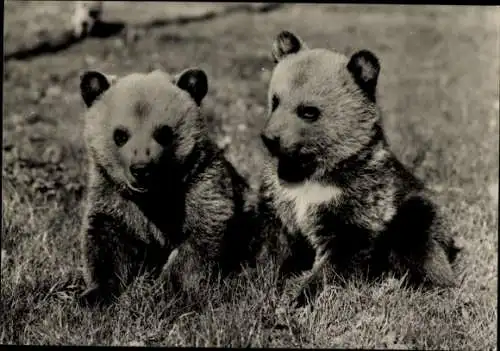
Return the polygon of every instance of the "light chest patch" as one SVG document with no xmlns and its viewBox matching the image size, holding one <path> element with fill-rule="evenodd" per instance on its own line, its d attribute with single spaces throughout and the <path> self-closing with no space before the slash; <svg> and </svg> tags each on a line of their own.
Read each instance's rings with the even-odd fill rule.
<svg viewBox="0 0 500 351">
<path fill-rule="evenodd" d="M 293 212 L 294 218 L 298 226 L 302 229 L 304 225 L 307 225 L 307 217 L 312 209 L 322 204 L 333 202 L 338 203 L 342 196 L 342 189 L 336 186 L 329 185 L 325 185 L 315 182 L 307 181 L 299 185 L 279 185 L 280 190 L 281 200 L 289 201 L 292 205 L 291 211 Z"/>
</svg>

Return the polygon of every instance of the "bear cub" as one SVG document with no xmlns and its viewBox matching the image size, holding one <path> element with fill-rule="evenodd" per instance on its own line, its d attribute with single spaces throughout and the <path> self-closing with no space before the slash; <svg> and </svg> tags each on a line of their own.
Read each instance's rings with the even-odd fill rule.
<svg viewBox="0 0 500 351">
<path fill-rule="evenodd" d="M 82 98 L 86 106 L 84 135 L 89 157 L 89 181 L 82 232 L 82 244 L 87 290 L 80 296 L 80 302 L 87 305 L 106 304 L 114 300 L 137 275 L 148 272 L 158 275 L 164 274 L 176 289 L 197 291 L 198 280 L 219 274 L 224 276 L 239 269 L 248 257 L 249 237 L 246 233 L 248 215 L 244 205 L 244 195 L 248 188 L 246 181 L 240 176 L 209 137 L 205 120 L 200 107 L 208 89 L 207 75 L 202 70 L 192 68 L 173 76 L 159 70 L 146 74 L 135 73 L 118 78 L 95 71 L 87 71 L 81 76 L 80 87 Z"/>
<path fill-rule="evenodd" d="M 378 58 L 368 50 L 361 50 L 348 57 L 331 50 L 308 48 L 301 38 L 288 31 L 282 31 L 273 42 L 272 54 L 276 64 L 269 84 L 268 97 L 269 118 L 261 136 L 266 149 L 272 157 L 264 168 L 260 190 L 259 211 L 262 221 L 261 231 L 269 243 L 268 250 L 279 260 L 281 278 L 307 270 L 299 280 L 300 286 L 293 301 L 301 305 L 316 294 L 324 279 L 343 278 L 358 274 L 376 277 L 387 271 L 408 275 L 409 281 L 416 284 L 451 286 L 456 284 L 452 265 L 460 248 L 456 244 L 443 215 L 422 182 L 410 173 L 391 152 L 383 132 L 381 115 L 376 98 L 376 88 L 380 67 Z"/>
</svg>

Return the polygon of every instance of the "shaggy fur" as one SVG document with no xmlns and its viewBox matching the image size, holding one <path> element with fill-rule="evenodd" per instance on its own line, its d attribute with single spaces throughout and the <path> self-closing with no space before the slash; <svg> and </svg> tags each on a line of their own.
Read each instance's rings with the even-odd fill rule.
<svg viewBox="0 0 500 351">
<path fill-rule="evenodd" d="M 376 85 L 380 68 L 378 59 L 370 52 L 362 49 L 349 58 L 339 53 L 324 49 L 309 49 L 300 38 L 292 33 L 285 31 L 278 35 L 273 45 L 273 56 L 276 63 L 269 86 L 269 120 L 262 134 L 263 141 L 272 157 L 263 173 L 260 193 L 259 212 L 263 220 L 261 230 L 269 245 L 268 251 L 273 252 L 280 260 L 282 277 L 310 268 L 305 275 L 295 301 L 302 305 L 307 294 L 314 294 L 324 273 L 329 277 L 337 276 L 346 277 L 356 273 L 362 273 L 374 277 L 389 270 L 408 274 L 411 282 L 447 286 L 454 286 L 454 275 L 451 264 L 459 250 L 428 190 L 396 158 L 390 150 L 383 132 L 380 112 L 376 102 Z"/>
<path fill-rule="evenodd" d="M 197 291 L 195 278 L 206 279 L 211 273 L 225 275 L 236 270 L 248 257 L 247 253 L 249 238 L 244 229 L 249 228 L 244 207 L 244 195 L 248 188 L 245 181 L 226 160 L 209 136 L 199 106 L 208 89 L 206 74 L 201 70 L 189 69 L 174 77 L 159 70 L 148 74 L 131 74 L 119 79 L 96 72 L 86 72 L 81 78 L 81 95 L 87 107 L 85 137 L 90 159 L 88 195 L 82 232 L 82 243 L 88 288 L 80 300 L 86 304 L 107 303 L 120 293 L 134 277 L 146 271 L 159 275 L 164 267 L 164 275 L 176 289 Z"/>
</svg>

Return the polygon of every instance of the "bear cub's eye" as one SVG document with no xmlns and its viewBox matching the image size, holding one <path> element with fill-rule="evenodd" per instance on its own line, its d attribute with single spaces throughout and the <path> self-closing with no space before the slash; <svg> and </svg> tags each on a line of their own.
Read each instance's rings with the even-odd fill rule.
<svg viewBox="0 0 500 351">
<path fill-rule="evenodd" d="M 113 137 L 115 144 L 119 147 L 123 146 L 127 142 L 130 137 L 129 131 L 124 128 L 116 128 L 114 132 Z"/>
<path fill-rule="evenodd" d="M 309 121 L 314 121 L 318 119 L 320 115 L 320 111 L 317 107 L 311 106 L 300 105 L 297 109 L 297 114 L 299 118 Z"/>
<path fill-rule="evenodd" d="M 278 106 L 280 102 L 279 97 L 275 94 L 273 94 L 272 99 L 272 112 L 274 112 Z"/>
<path fill-rule="evenodd" d="M 153 139 L 154 137 L 155 141 L 161 145 L 166 146 L 170 144 L 172 140 L 173 134 L 171 128 L 167 126 L 163 126 L 161 127 L 156 129 L 153 134 Z"/>
</svg>

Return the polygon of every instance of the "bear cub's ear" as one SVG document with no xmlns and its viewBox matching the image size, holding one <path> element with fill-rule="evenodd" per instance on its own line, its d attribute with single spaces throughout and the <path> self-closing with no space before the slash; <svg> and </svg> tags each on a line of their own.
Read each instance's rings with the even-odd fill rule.
<svg viewBox="0 0 500 351">
<path fill-rule="evenodd" d="M 88 107 L 92 106 L 96 99 L 104 93 L 116 80 L 116 76 L 112 75 L 106 75 L 96 71 L 85 71 L 80 78 L 80 89 L 82 98 L 86 105 Z"/>
<path fill-rule="evenodd" d="M 347 66 L 347 68 L 360 88 L 364 91 L 367 96 L 371 101 L 375 102 L 376 96 L 376 87 L 380 70 L 380 66 L 378 58 L 371 52 L 367 50 L 362 50 L 353 54 Z"/>
<path fill-rule="evenodd" d="M 272 52 L 272 56 L 276 64 L 278 62 L 282 59 L 288 55 L 299 52 L 301 50 L 307 49 L 307 47 L 301 38 L 291 32 L 287 31 L 281 31 L 276 37 L 273 43 Z"/>
<path fill-rule="evenodd" d="M 176 76 L 175 75 L 174 81 L 177 86 L 181 89 L 189 93 L 199 107 L 200 103 L 206 95 L 208 91 L 208 79 L 206 74 L 203 70 L 195 68 L 185 70 Z"/>
</svg>

